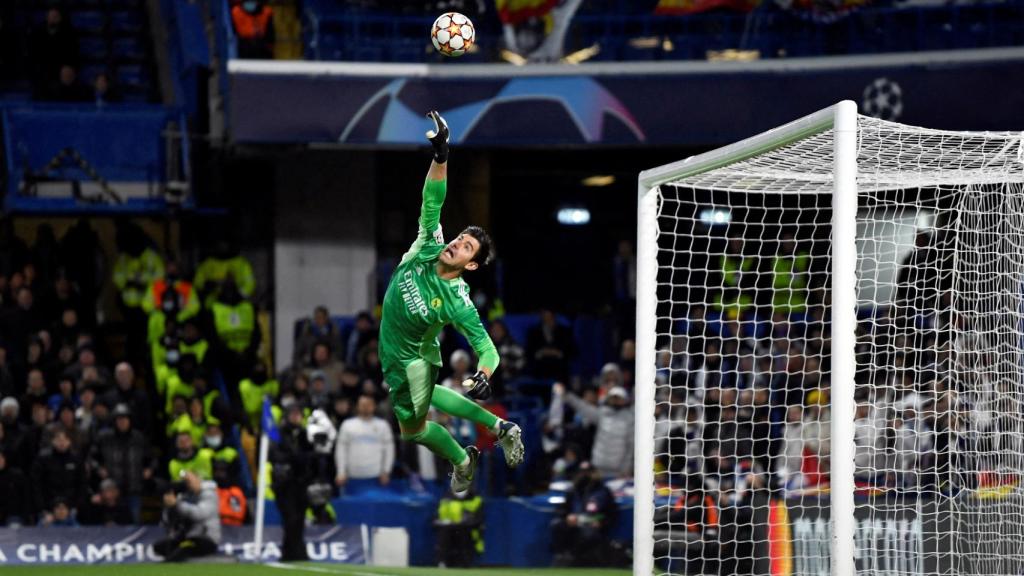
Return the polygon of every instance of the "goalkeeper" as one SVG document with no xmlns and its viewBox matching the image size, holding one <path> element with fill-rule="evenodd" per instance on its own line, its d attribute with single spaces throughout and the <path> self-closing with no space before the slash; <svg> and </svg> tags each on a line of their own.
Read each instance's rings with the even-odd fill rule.
<svg viewBox="0 0 1024 576">
<path fill-rule="evenodd" d="M 474 446 L 461 447 L 444 427 L 426 418 L 430 406 L 450 415 L 479 423 L 494 433 L 503 449 L 507 465 L 514 468 L 522 462 L 524 450 L 519 426 L 500 419 L 473 401 L 490 397 L 489 379 L 499 362 L 497 351 L 482 324 L 462 276 L 462 272 L 476 270 L 493 258 L 490 238 L 483 229 L 471 225 L 449 243 L 445 243 L 439 221 L 441 208 L 445 200 L 449 130 L 444 120 L 435 110 L 428 114 L 436 128 L 426 134 L 433 147 L 434 157 L 424 184 L 418 236 L 395 270 L 384 298 L 380 334 L 380 357 L 392 405 L 399 422 L 402 439 L 422 444 L 453 464 L 450 489 L 458 495 L 470 489 L 479 452 Z M 468 390 L 465 396 L 442 386 L 435 386 L 441 359 L 437 336 L 446 324 L 452 324 L 468 339 L 479 358 L 479 370 L 462 384 Z"/>
</svg>

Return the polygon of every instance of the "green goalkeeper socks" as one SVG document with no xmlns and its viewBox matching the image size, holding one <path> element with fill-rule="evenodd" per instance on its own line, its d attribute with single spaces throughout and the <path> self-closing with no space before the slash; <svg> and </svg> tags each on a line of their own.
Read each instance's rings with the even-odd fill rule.
<svg viewBox="0 0 1024 576">
<path fill-rule="evenodd" d="M 427 421 L 423 430 L 416 434 L 407 436 L 403 434 L 403 439 L 410 440 L 428 447 L 432 451 L 446 459 L 454 465 L 458 466 L 466 461 L 467 455 L 465 451 L 444 427 L 432 421 Z"/>
<path fill-rule="evenodd" d="M 492 431 L 496 430 L 498 419 L 495 415 L 468 398 L 457 392 L 438 384 L 434 388 L 431 403 L 434 407 L 452 416 L 467 419 L 483 426 Z"/>
</svg>

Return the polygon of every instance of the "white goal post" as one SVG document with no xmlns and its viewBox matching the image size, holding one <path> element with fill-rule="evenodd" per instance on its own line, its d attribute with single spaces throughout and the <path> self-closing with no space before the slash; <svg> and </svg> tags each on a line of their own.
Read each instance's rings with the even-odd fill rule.
<svg viewBox="0 0 1024 576">
<path fill-rule="evenodd" d="M 859 116 L 854 102 L 846 101 L 735 144 L 640 173 L 638 185 L 634 574 L 764 573 L 779 574 L 1024 574 L 1024 263 L 1024 146 L 1021 133 L 983 133 L 930 130 Z"/>
</svg>

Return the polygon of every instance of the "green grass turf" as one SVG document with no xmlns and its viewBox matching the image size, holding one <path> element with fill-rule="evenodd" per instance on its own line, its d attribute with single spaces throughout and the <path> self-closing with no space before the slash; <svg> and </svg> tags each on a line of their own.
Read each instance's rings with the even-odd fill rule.
<svg viewBox="0 0 1024 576">
<path fill-rule="evenodd" d="M 66 565 L 52 566 L 3 566 L 2 576 L 289 576 L 310 576 L 335 574 L 341 576 L 457 576 L 475 574 L 482 574 L 486 576 L 523 576 L 536 574 L 546 576 L 625 576 L 631 573 L 627 570 L 599 569 L 521 569 L 499 568 L 446 569 L 425 567 L 407 568 L 384 568 L 349 565 L 305 563 L 284 565 L 232 564 L 211 564 L 190 563 L 181 565 L 141 564 L 73 566 Z"/>
</svg>

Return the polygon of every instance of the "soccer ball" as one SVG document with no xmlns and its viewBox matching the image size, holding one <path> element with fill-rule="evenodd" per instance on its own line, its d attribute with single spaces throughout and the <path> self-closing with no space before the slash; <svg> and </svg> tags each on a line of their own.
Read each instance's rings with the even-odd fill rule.
<svg viewBox="0 0 1024 576">
<path fill-rule="evenodd" d="M 883 120 L 896 121 L 901 117 L 903 109 L 902 90 L 898 83 L 885 77 L 878 77 L 864 89 L 862 97 L 862 109 L 866 115 Z"/>
<path fill-rule="evenodd" d="M 441 15 L 434 22 L 431 33 L 431 39 L 435 48 L 445 56 L 454 57 L 460 56 L 469 50 L 475 39 L 475 29 L 471 21 L 465 15 L 454 12 L 449 12 Z"/>
</svg>

